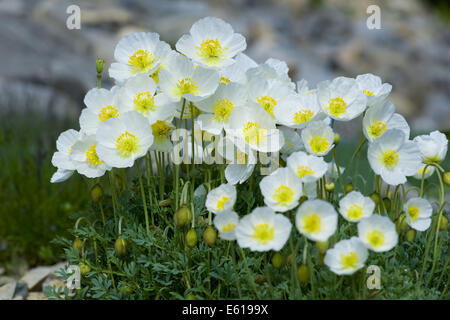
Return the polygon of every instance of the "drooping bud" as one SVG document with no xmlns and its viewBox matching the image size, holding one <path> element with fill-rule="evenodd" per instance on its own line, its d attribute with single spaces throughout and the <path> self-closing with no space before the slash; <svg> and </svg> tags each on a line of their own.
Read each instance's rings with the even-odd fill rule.
<svg viewBox="0 0 450 320">
<path fill-rule="evenodd" d="M 353 191 L 353 187 L 352 183 L 347 183 L 345 186 L 345 190 L 344 188 L 345 194 L 351 193 L 349 192 Z"/>
<path fill-rule="evenodd" d="M 377 192 L 373 192 L 370 196 L 371 200 L 377 205 L 380 204 L 381 199 L 379 194 Z"/>
<path fill-rule="evenodd" d="M 104 60 L 102 59 L 97 59 L 96 62 L 96 70 L 98 74 L 101 74 L 103 72 L 104 66 Z"/>
<path fill-rule="evenodd" d="M 403 212 L 402 212 L 399 217 L 396 221 L 395 223 L 397 232 L 400 233 L 402 233 L 407 230 L 408 226 L 406 219 L 406 214 Z"/>
<path fill-rule="evenodd" d="M 80 255 L 82 253 L 83 241 L 77 237 L 74 241 L 73 240 L 72 247 L 73 249 L 77 249 Z"/>
<path fill-rule="evenodd" d="M 115 251 L 119 256 L 123 256 L 126 254 L 127 250 L 127 243 L 125 239 L 119 237 L 115 242 Z"/>
<path fill-rule="evenodd" d="M 450 172 L 445 172 L 443 175 L 443 179 L 444 183 L 448 186 L 450 186 Z"/>
<path fill-rule="evenodd" d="M 444 215 L 442 215 L 440 219 L 439 229 L 440 231 L 444 231 L 447 230 L 448 224 L 448 218 Z"/>
<path fill-rule="evenodd" d="M 271 261 L 274 268 L 279 269 L 282 267 L 283 263 L 283 257 L 280 252 L 275 252 L 272 257 Z"/>
<path fill-rule="evenodd" d="M 103 195 L 103 189 L 100 184 L 95 184 L 91 189 L 90 194 L 91 200 L 95 203 L 97 203 L 102 199 Z"/>
<path fill-rule="evenodd" d="M 335 188 L 335 184 L 331 181 L 327 182 L 326 181 L 325 187 L 326 191 L 331 192 L 333 192 Z"/>
<path fill-rule="evenodd" d="M 338 133 L 334 133 L 334 143 L 336 147 L 340 142 L 340 135 Z"/>
<path fill-rule="evenodd" d="M 188 226 L 191 221 L 192 217 L 192 213 L 188 206 L 183 205 L 175 212 L 174 217 L 174 221 L 175 225 L 179 228 L 183 228 L 187 226 Z"/>
<path fill-rule="evenodd" d="M 79 265 L 80 273 L 83 277 L 84 276 L 89 272 L 91 271 L 91 268 L 87 262 L 88 261 L 82 261 L 82 263 L 81 261 Z"/>
<path fill-rule="evenodd" d="M 197 234 L 195 230 L 195 229 L 192 228 L 187 232 L 185 237 L 186 243 L 186 245 L 190 248 L 192 248 L 196 246 L 197 242 Z"/>
<path fill-rule="evenodd" d="M 406 239 L 407 241 L 412 243 L 414 241 L 415 235 L 415 231 L 414 229 L 410 229 L 406 234 Z"/>
<path fill-rule="evenodd" d="M 307 283 L 310 277 L 310 273 L 308 267 L 305 265 L 303 264 L 299 266 L 297 272 L 297 276 L 300 283 Z"/>
<path fill-rule="evenodd" d="M 205 230 L 203 234 L 203 241 L 210 247 L 214 246 L 215 242 L 216 242 L 217 236 L 216 230 L 212 226 L 208 226 Z"/>
<path fill-rule="evenodd" d="M 328 241 L 322 241 L 324 242 L 319 241 L 315 243 L 315 245 L 319 253 L 323 254 L 324 253 L 327 251 L 329 245 Z"/>
<path fill-rule="evenodd" d="M 191 293 L 187 295 L 186 299 L 189 300 L 197 300 L 196 296 Z"/>
</svg>

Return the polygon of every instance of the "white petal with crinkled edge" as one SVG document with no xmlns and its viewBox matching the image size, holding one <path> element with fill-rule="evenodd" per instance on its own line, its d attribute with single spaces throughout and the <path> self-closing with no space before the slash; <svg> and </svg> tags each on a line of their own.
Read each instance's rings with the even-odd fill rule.
<svg viewBox="0 0 450 320">
<path fill-rule="evenodd" d="M 66 180 L 72 176 L 74 171 L 72 170 L 59 169 L 52 175 L 51 179 L 51 183 L 58 183 L 66 181 Z"/>
</svg>

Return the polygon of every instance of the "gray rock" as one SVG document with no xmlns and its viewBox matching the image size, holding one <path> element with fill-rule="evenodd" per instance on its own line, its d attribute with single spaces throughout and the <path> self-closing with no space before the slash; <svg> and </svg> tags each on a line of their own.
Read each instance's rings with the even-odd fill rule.
<svg viewBox="0 0 450 320">
<path fill-rule="evenodd" d="M 10 300 L 13 298 L 17 282 L 13 281 L 15 282 L 11 282 L 1 287 L 0 288 L 0 300 Z"/>
<path fill-rule="evenodd" d="M 42 284 L 45 279 L 50 275 L 65 265 L 65 263 L 60 263 L 53 266 L 48 266 L 38 267 L 31 270 L 24 276 L 20 280 L 20 282 L 26 283 L 28 287 L 29 291 L 37 291 L 42 289 Z"/>
<path fill-rule="evenodd" d="M 14 300 L 24 300 L 27 298 L 28 294 L 28 287 L 26 283 L 22 282 L 17 282 L 14 294 Z"/>
</svg>

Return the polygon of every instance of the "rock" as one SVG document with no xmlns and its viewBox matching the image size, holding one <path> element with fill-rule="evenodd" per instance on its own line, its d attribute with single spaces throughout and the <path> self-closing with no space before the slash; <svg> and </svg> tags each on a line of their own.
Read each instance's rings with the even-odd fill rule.
<svg viewBox="0 0 450 320">
<path fill-rule="evenodd" d="M 9 283 L 17 281 L 14 278 L 6 276 L 0 276 L 0 286 L 2 286 Z"/>
<path fill-rule="evenodd" d="M 13 300 L 25 300 L 28 295 L 28 287 L 26 283 L 22 282 L 17 282 L 15 289 L 14 296 Z"/>
<path fill-rule="evenodd" d="M 48 300 L 48 299 L 43 292 L 30 292 L 27 297 L 26 300 Z"/>
<path fill-rule="evenodd" d="M 11 282 L 1 287 L 0 288 L 0 300 L 10 300 L 13 298 L 17 282 L 13 281 L 15 282 Z"/>
<path fill-rule="evenodd" d="M 53 266 L 48 266 L 38 267 L 31 270 L 24 276 L 19 281 L 27 284 L 29 291 L 36 291 L 42 289 L 42 282 L 50 275 L 65 265 L 65 263 L 60 263 Z"/>
</svg>

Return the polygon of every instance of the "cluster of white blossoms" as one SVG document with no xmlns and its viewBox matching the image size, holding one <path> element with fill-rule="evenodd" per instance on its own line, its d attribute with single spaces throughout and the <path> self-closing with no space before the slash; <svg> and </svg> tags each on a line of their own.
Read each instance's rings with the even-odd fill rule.
<svg viewBox="0 0 450 320">
<path fill-rule="evenodd" d="M 355 78 L 341 77 L 319 83 L 315 89 L 309 88 L 306 81 L 292 82 L 285 62 L 274 59 L 258 64 L 242 52 L 246 49 L 246 40 L 227 23 L 217 18 L 207 17 L 196 22 L 187 34 L 180 38 L 174 50 L 155 33 L 138 32 L 124 37 L 117 45 L 109 74 L 116 82 L 111 89 L 93 88 L 86 95 L 80 119 L 80 130 L 67 130 L 60 135 L 52 162 L 58 169 L 52 178 L 52 182 L 63 182 L 75 171 L 90 178 L 100 177 L 113 168 L 133 167 L 135 161 L 151 151 L 168 152 L 173 151 L 172 131 L 188 116 L 196 130 L 188 133 L 196 137 L 184 139 L 188 142 L 187 156 L 192 156 L 191 149 L 200 154 L 214 142 L 205 135 L 220 136 L 217 152 L 227 163 L 224 173 L 227 182 L 208 192 L 206 202 L 207 209 L 216 215 L 214 221 L 222 239 L 236 240 L 240 247 L 256 251 L 281 250 L 290 236 L 293 222 L 282 213 L 295 212 L 295 226 L 300 234 L 312 241 L 327 241 L 337 231 L 339 215 L 349 223 L 357 223 L 358 237 L 340 241 L 327 251 L 324 261 L 336 274 L 350 274 L 363 267 L 369 251 L 382 252 L 392 249 L 398 241 L 395 225 L 388 217 L 375 213 L 375 204 L 370 198 L 356 191 L 340 196 L 338 208 L 318 195 L 318 181 L 334 180 L 345 171 L 333 161 L 327 163 L 323 158 L 335 148 L 334 121 L 347 122 L 362 116 L 362 129 L 365 141 L 369 142 L 367 155 L 371 168 L 386 184 L 397 186 L 406 182 L 406 177 L 427 178 L 433 174 L 435 167 L 446 155 L 448 142 L 445 135 L 437 131 L 410 140 L 410 129 L 405 119 L 395 112 L 395 106 L 387 100 L 392 87 L 375 75 L 365 74 Z M 281 152 L 285 165 L 262 179 L 259 186 L 266 206 L 257 208 L 242 218 L 233 210 L 237 197 L 236 185 L 244 183 L 254 172 L 258 155 Z M 406 221 L 412 228 L 422 231 L 430 226 L 432 210 L 430 203 L 424 198 L 413 198 L 405 204 Z"/>
</svg>

